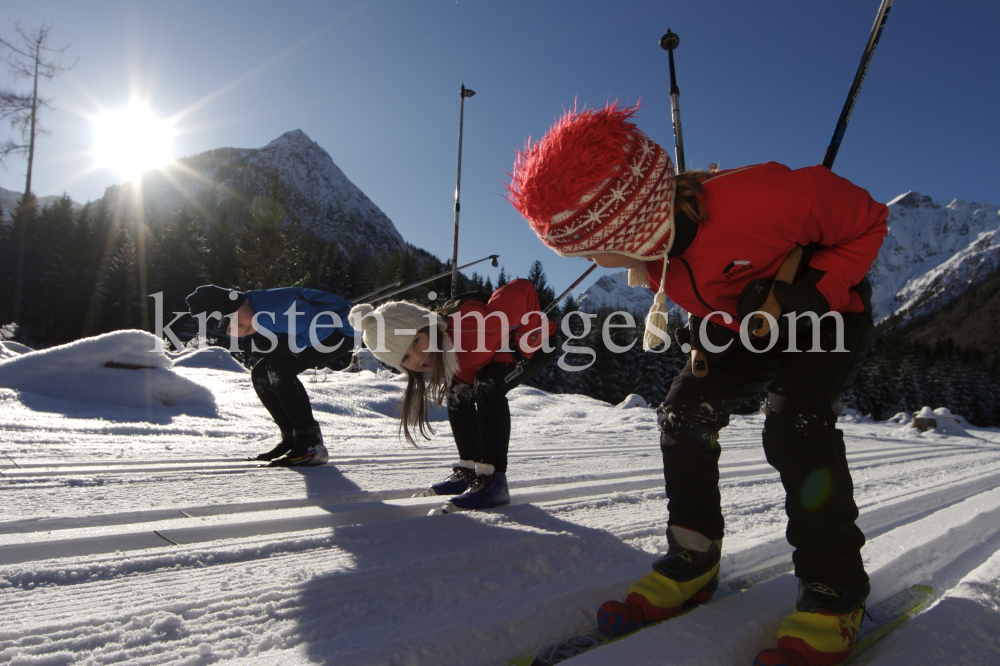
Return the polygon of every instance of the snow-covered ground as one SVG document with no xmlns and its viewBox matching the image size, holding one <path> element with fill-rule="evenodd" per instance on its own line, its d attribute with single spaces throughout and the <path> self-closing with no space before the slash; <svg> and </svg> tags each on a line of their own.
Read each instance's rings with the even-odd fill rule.
<svg viewBox="0 0 1000 666">
<path fill-rule="evenodd" d="M 60 366 L 38 352 L 0 357 L 0 387 L 0 406 L 0 662 L 16 664 L 307 664 L 491 665 L 594 624 L 595 607 L 608 598 L 620 597 L 664 549 L 666 512 L 654 409 L 644 407 L 621 409 L 582 396 L 554 396 L 527 387 L 512 391 L 511 505 L 494 511 L 427 517 L 441 499 L 409 497 L 446 474 L 454 453 L 443 411 L 434 411 L 438 436 L 417 450 L 399 439 L 395 410 L 404 383 L 383 372 L 304 374 L 330 452 L 331 464 L 309 469 L 261 469 L 243 457 L 271 448 L 275 432 L 243 372 L 213 352 L 137 370 L 72 363 L 63 357 L 63 377 L 29 383 L 31 373 Z M 873 581 L 872 603 L 916 582 L 936 587 L 935 603 L 859 661 L 879 665 L 1000 662 L 1000 431 L 949 424 L 951 435 L 849 416 L 842 420 L 868 544 L 863 552 Z M 749 664 L 794 603 L 795 580 L 787 574 L 580 658 L 578 663 Z M 781 487 L 760 446 L 761 416 L 737 417 L 722 433 L 722 494 L 727 523 L 723 581 L 789 560 Z M 125 385 L 135 394 L 112 404 Z"/>
</svg>

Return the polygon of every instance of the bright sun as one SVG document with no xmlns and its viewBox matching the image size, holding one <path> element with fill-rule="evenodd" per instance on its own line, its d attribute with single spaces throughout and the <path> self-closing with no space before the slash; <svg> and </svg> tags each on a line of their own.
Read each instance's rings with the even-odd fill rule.
<svg viewBox="0 0 1000 666">
<path fill-rule="evenodd" d="M 99 166 L 111 168 L 126 180 L 137 180 L 144 172 L 161 167 L 173 160 L 172 150 L 173 128 L 171 122 L 155 117 L 148 107 L 131 102 L 127 108 L 104 111 L 93 120 L 95 131 L 95 156 Z"/>
</svg>

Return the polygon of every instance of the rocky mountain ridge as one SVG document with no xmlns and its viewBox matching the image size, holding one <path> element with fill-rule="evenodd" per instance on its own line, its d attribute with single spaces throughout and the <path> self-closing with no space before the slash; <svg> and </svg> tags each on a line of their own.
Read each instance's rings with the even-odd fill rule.
<svg viewBox="0 0 1000 666">
<path fill-rule="evenodd" d="M 221 148 L 180 159 L 165 168 L 144 174 L 142 200 L 147 214 L 170 214 L 186 203 L 212 209 L 228 198 L 249 206 L 253 199 L 278 189 L 284 202 L 287 217 L 298 221 L 303 228 L 326 240 L 336 241 L 342 245 L 379 253 L 389 249 L 400 249 L 406 244 L 389 218 L 355 185 L 347 178 L 328 153 L 300 130 L 287 132 L 260 149 Z M 105 199 L 131 205 L 133 201 L 131 183 L 108 189 Z"/>
</svg>

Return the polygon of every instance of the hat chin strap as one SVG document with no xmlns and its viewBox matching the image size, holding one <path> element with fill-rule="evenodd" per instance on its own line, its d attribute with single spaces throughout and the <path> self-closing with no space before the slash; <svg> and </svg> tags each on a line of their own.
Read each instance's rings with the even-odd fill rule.
<svg viewBox="0 0 1000 666">
<path fill-rule="evenodd" d="M 628 268 L 628 285 L 631 287 L 650 287 L 650 283 L 647 270 L 644 263 L 643 263 L 636 267 Z"/>
</svg>

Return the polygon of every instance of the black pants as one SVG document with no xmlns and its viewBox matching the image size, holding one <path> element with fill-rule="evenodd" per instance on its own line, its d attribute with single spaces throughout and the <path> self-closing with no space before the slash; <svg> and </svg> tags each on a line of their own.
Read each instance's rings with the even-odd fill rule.
<svg viewBox="0 0 1000 666">
<path fill-rule="evenodd" d="M 251 373 L 252 384 L 263 406 L 267 409 L 284 436 L 291 436 L 293 430 L 308 429 L 318 425 L 313 416 L 308 394 L 297 375 L 308 369 L 323 367 L 335 359 L 352 352 L 353 340 L 336 331 L 320 343 L 329 348 L 342 342 L 334 352 L 322 352 L 310 346 L 297 354 L 293 354 L 282 339 L 274 352 L 264 355 L 253 367 Z"/>
<path fill-rule="evenodd" d="M 867 582 L 860 553 L 866 539 L 855 523 L 858 516 L 842 433 L 837 427 L 833 406 L 851 386 L 871 345 L 874 328 L 869 314 L 843 314 L 845 352 L 835 352 L 835 322 L 828 316 L 820 326 L 822 352 L 788 352 L 786 339 L 766 353 L 753 353 L 735 339 L 730 354 L 709 364 L 708 376 L 700 379 L 692 376 L 690 360 L 676 378 L 658 412 L 670 523 L 696 530 L 715 540 L 723 537 L 724 527 L 719 488 L 719 430 L 728 424 L 732 410 L 770 385 L 762 443 L 768 462 L 778 470 L 786 493 L 787 539 L 795 549 L 793 557 L 798 578 L 832 584 L 851 584 Z M 812 348 L 812 333 L 800 334 L 797 346 L 800 350 Z"/>
<path fill-rule="evenodd" d="M 447 398 L 448 415 L 460 459 L 494 465 L 495 471 L 506 473 L 511 424 L 509 404 L 506 395 L 513 388 L 536 375 L 556 357 L 556 351 L 546 352 L 539 350 L 532 355 L 531 359 L 524 359 L 515 351 L 516 362 L 512 366 L 494 361 L 481 369 L 472 384 L 455 381 Z"/>
</svg>

